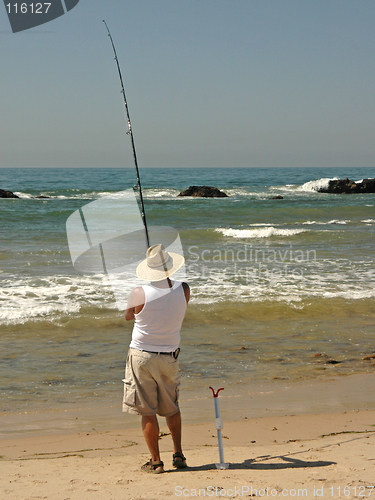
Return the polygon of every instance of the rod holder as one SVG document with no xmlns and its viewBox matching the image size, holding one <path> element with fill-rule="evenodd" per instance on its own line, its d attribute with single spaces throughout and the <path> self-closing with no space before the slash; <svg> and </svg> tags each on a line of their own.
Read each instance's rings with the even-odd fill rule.
<svg viewBox="0 0 375 500">
<path fill-rule="evenodd" d="M 229 463 L 225 463 L 224 458 L 223 446 L 222 437 L 223 422 L 220 416 L 219 406 L 218 401 L 218 395 L 221 390 L 224 390 L 224 388 L 220 388 L 215 392 L 211 386 L 209 387 L 212 391 L 214 400 L 215 412 L 215 425 L 217 432 L 218 443 L 220 463 L 215 464 L 217 469 L 225 470 L 229 468 Z"/>
</svg>

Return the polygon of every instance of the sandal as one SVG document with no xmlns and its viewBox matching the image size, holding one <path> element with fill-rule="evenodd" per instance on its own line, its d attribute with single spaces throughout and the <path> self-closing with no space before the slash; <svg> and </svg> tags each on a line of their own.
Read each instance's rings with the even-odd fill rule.
<svg viewBox="0 0 375 500">
<path fill-rule="evenodd" d="M 186 468 L 187 466 L 186 459 L 182 453 L 178 452 L 174 454 L 173 455 L 173 466 L 176 468 Z"/>
<path fill-rule="evenodd" d="M 155 474 L 159 474 L 164 472 L 164 468 L 163 467 L 164 465 L 162 461 L 159 461 L 153 462 L 151 458 L 147 463 L 144 464 L 141 468 L 142 471 Z"/>
</svg>

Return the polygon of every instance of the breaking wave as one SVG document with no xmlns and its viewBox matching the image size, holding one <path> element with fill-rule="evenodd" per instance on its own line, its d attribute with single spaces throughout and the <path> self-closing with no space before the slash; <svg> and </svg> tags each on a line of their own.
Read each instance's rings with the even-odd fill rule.
<svg viewBox="0 0 375 500">
<path fill-rule="evenodd" d="M 298 188 L 296 189 L 299 191 L 312 192 L 320 190 L 318 189 L 323 189 L 328 188 L 329 182 L 332 180 L 338 180 L 337 176 L 336 178 L 323 178 L 316 180 L 309 181 L 305 183 Z"/>
<path fill-rule="evenodd" d="M 268 238 L 274 236 L 293 236 L 300 233 L 308 231 L 304 229 L 282 229 L 271 226 L 257 229 L 246 229 L 218 228 L 214 231 L 221 233 L 225 236 L 229 237 L 238 238 L 248 239 L 253 238 Z"/>
</svg>

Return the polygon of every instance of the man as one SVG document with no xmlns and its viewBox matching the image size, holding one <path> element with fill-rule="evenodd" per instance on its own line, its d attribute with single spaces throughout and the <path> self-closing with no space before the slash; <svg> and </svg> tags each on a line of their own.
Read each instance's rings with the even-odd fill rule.
<svg viewBox="0 0 375 500">
<path fill-rule="evenodd" d="M 124 319 L 135 321 L 125 369 L 123 411 L 142 415 L 142 430 L 152 458 L 141 469 L 156 474 L 164 472 L 163 463 L 160 458 L 159 445 L 159 426 L 156 414 L 164 416 L 173 440 L 173 467 L 183 468 L 187 466 L 181 445 L 181 417 L 178 404 L 179 376 L 179 364 L 178 359 L 181 327 L 190 297 L 190 290 L 187 283 L 173 282 L 169 278 L 184 265 L 184 257 L 171 252 L 169 254 L 161 244 L 150 247 L 147 251 L 146 259 L 138 265 L 136 272 L 139 278 L 150 282 L 149 284 L 134 288 L 130 295 Z"/>
</svg>

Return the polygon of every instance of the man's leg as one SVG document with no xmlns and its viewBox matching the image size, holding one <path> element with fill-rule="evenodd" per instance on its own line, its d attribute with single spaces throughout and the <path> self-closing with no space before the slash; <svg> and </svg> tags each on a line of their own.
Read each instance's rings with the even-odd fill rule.
<svg viewBox="0 0 375 500">
<path fill-rule="evenodd" d="M 151 454 L 152 461 L 155 462 L 160 461 L 159 442 L 158 444 L 159 438 L 159 426 L 158 421 L 156 415 L 152 416 L 142 416 L 142 428 L 145 439 L 148 447 Z"/>
<path fill-rule="evenodd" d="M 174 453 L 182 453 L 181 440 L 181 415 L 179 411 L 173 415 L 166 418 L 166 422 L 169 429 L 171 433 L 172 439 L 173 441 Z"/>
</svg>

